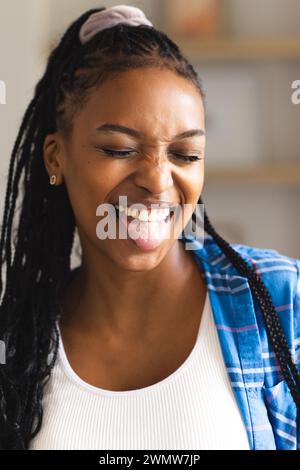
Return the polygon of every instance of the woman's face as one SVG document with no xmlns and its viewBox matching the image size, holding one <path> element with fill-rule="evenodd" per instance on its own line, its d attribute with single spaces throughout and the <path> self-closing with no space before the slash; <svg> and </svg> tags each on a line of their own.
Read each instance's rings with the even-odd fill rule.
<svg viewBox="0 0 300 470">
<path fill-rule="evenodd" d="M 76 221 L 84 255 L 97 256 L 110 260 L 127 270 L 139 271 L 152 269 L 159 264 L 174 244 L 191 217 L 202 191 L 204 179 L 205 121 L 202 98 L 194 85 L 170 71 L 150 68 L 128 71 L 108 80 L 92 92 L 83 108 L 73 118 L 73 130 L 70 138 L 64 138 L 59 132 L 47 136 L 44 146 L 44 158 L 49 174 L 56 174 L 61 181 L 65 181 Z M 108 219 L 108 214 L 99 217 L 96 213 L 97 207 L 102 204 L 118 204 L 120 196 L 127 196 L 128 207 L 133 203 L 141 203 L 149 199 L 187 206 L 178 220 L 173 217 L 168 226 L 176 225 L 156 248 L 148 250 L 139 248 L 130 238 L 118 239 L 119 227 L 119 218 L 116 219 L 116 238 L 99 239 L 96 230 L 99 220 Z M 129 132 L 98 129 L 107 124 L 122 126 L 133 130 Z M 175 136 L 181 133 L 196 129 L 200 130 L 195 136 L 180 138 Z M 199 156 L 199 161 L 187 161 L 184 156 Z M 128 153 L 112 155 L 108 150 Z M 50 150 L 54 138 L 56 143 L 54 152 Z"/>
</svg>

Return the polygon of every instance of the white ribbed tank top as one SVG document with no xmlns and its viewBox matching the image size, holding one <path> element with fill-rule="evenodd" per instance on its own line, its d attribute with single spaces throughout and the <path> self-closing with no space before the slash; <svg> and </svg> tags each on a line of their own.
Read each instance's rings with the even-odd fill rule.
<svg viewBox="0 0 300 470">
<path fill-rule="evenodd" d="M 71 367 L 65 352 L 61 336 L 57 359 L 49 381 L 45 388 L 43 403 L 44 413 L 42 428 L 30 444 L 30 449 L 58 449 L 69 450 L 73 449 L 120 450 L 128 449 L 169 450 L 250 449 L 244 422 L 232 390 L 222 355 L 209 297 L 208 291 L 196 341 L 190 354 L 177 370 L 164 379 L 152 385 L 140 389 L 124 391 L 112 391 L 96 387 L 83 381 Z"/>
</svg>

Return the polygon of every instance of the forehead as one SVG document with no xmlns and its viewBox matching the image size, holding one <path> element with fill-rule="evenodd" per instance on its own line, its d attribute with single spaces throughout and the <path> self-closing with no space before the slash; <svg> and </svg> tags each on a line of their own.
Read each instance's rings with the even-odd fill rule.
<svg viewBox="0 0 300 470">
<path fill-rule="evenodd" d="M 77 124 L 83 129 L 91 130 L 107 122 L 113 122 L 137 128 L 142 132 L 154 138 L 159 136 L 163 138 L 192 128 L 201 127 L 204 131 L 204 110 L 201 95 L 195 85 L 171 71 L 164 69 L 145 68 L 127 71 L 107 80 L 91 93 L 86 104 L 79 114 Z"/>
</svg>

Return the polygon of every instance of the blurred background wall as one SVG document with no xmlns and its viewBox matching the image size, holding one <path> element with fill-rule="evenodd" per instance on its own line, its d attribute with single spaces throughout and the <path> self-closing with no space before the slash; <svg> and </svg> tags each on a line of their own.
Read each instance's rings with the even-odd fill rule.
<svg viewBox="0 0 300 470">
<path fill-rule="evenodd" d="M 0 0 L 0 80 L 6 84 L 6 104 L 0 104 L 0 210 L 2 215 L 10 154 L 25 110 L 33 94 L 35 84 L 43 72 L 48 54 L 70 22 L 87 9 L 102 6 L 108 7 L 122 3 L 140 7 L 156 26 L 169 34 L 187 56 L 199 73 L 206 96 L 207 122 L 207 141 L 205 182 L 203 198 L 208 215 L 216 228 L 228 241 L 277 250 L 289 256 L 300 258 L 300 219 L 299 215 L 300 195 L 300 106 L 292 103 L 292 82 L 300 79 L 300 0 L 177 0 L 104 1 L 77 0 Z"/>
</svg>

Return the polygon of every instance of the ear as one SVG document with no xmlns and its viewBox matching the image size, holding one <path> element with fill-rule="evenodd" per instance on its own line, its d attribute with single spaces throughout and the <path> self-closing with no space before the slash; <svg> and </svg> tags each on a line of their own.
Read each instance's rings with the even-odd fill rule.
<svg viewBox="0 0 300 470">
<path fill-rule="evenodd" d="M 58 132 L 47 135 L 44 141 L 43 148 L 43 158 L 46 170 L 50 178 L 52 175 L 56 175 L 57 179 L 57 185 L 62 184 L 63 180 L 64 156 L 64 148 L 62 139 Z"/>
</svg>

